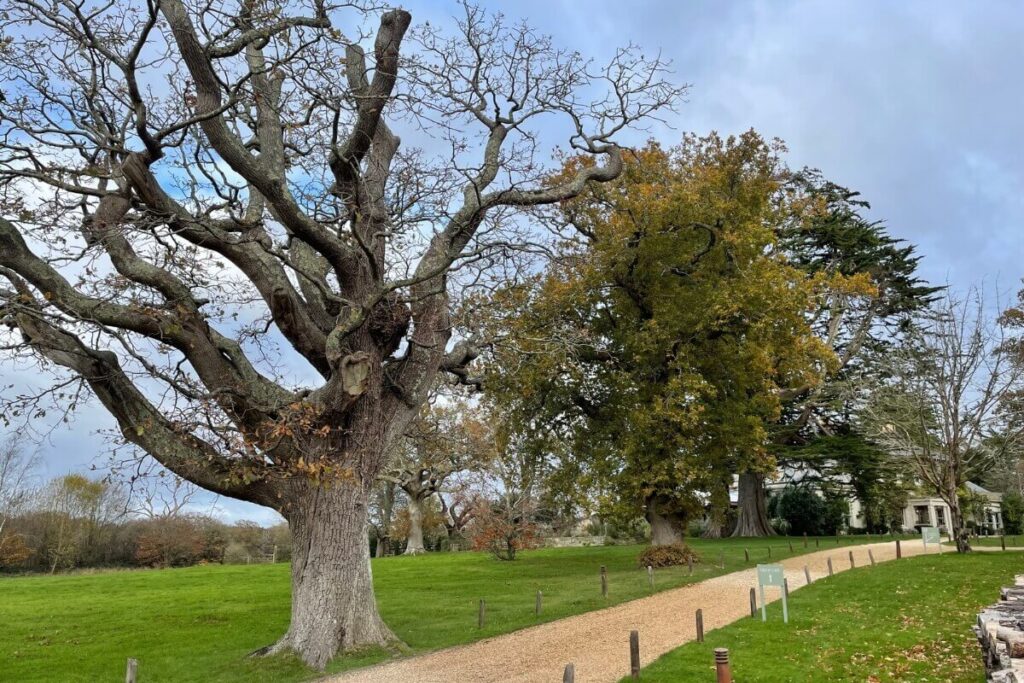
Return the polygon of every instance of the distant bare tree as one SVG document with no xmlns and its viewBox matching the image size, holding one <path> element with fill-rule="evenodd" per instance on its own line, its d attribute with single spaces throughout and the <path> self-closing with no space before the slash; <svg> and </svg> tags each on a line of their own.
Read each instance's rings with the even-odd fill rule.
<svg viewBox="0 0 1024 683">
<path fill-rule="evenodd" d="M 11 517 L 19 514 L 29 500 L 37 484 L 36 478 L 40 460 L 37 452 L 30 452 L 26 450 L 20 438 L 12 434 L 0 443 L 0 536 L 2 536 L 6 522 Z"/>
<path fill-rule="evenodd" d="M 1006 329 L 995 323 L 986 311 L 986 302 L 980 290 L 972 289 L 962 301 L 950 293 L 933 307 L 908 334 L 904 348 L 891 356 L 887 370 L 892 379 L 876 389 L 863 411 L 869 432 L 897 457 L 905 458 L 922 481 L 937 492 L 949 507 L 952 533 L 959 552 L 969 552 L 970 546 L 959 494 L 971 474 L 1009 448 L 1019 447 L 1024 431 L 1011 423 L 1001 409 L 1007 396 L 1020 388 L 1024 367 L 1014 364 L 1008 353 Z"/>
<path fill-rule="evenodd" d="M 465 402 L 458 402 L 424 406 L 419 416 L 408 428 L 405 438 L 396 443 L 392 461 L 381 478 L 396 485 L 406 494 L 409 529 L 405 554 L 415 555 L 426 552 L 423 537 L 423 521 L 428 501 L 443 490 L 447 480 L 457 473 L 470 469 L 481 469 L 487 466 L 493 446 L 485 441 L 491 436 L 477 411 Z"/>
<path fill-rule="evenodd" d="M 412 31 L 409 12 L 376 8 L 367 2 L 152 0 L 91 4 L 10 0 L 2 13 L 0 136 L 0 280 L 0 314 L 13 331 L 0 341 L 7 355 L 59 368 L 54 390 L 77 378 L 116 419 L 120 434 L 179 476 L 213 492 L 275 508 L 288 520 L 295 537 L 290 628 L 269 653 L 294 649 L 308 665 L 322 669 L 338 650 L 393 641 L 375 606 L 365 534 L 368 493 L 385 465 L 389 445 L 405 432 L 441 372 L 472 383 L 467 367 L 477 354 L 470 340 L 452 341 L 450 287 L 497 277 L 537 240 L 515 214 L 575 197 L 588 183 L 609 181 L 622 170 L 621 134 L 677 103 L 682 90 L 666 80 L 664 63 L 633 48 L 619 49 L 602 67 L 530 30 L 467 5 L 452 36 L 428 24 Z M 593 156 L 576 174 L 553 177 L 541 156 L 540 119 L 576 152 Z M 360 30 L 376 21 L 373 39 Z"/>
</svg>

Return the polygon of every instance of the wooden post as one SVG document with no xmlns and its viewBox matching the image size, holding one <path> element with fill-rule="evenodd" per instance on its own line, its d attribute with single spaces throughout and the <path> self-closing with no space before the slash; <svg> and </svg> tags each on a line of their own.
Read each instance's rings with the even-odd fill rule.
<svg viewBox="0 0 1024 683">
<path fill-rule="evenodd" d="M 608 587 L 607 570 L 605 565 L 601 565 L 600 569 L 601 589 L 602 597 L 607 597 L 608 591 Z"/>
<path fill-rule="evenodd" d="M 691 554 L 687 559 L 688 570 L 688 574 L 692 576 L 693 572 L 693 559 Z"/>
<path fill-rule="evenodd" d="M 703 616 L 702 609 L 697 609 L 695 617 L 696 623 L 696 641 L 700 643 L 704 643 L 704 631 Z"/>
<path fill-rule="evenodd" d="M 1006 533 L 1002 534 L 1000 538 L 1001 542 L 1001 548 L 1004 552 L 1006 549 L 1005 534 Z"/>
<path fill-rule="evenodd" d="M 751 587 L 749 591 L 750 611 L 752 617 L 756 616 L 757 609 L 756 594 L 755 588 Z"/>
<path fill-rule="evenodd" d="M 839 545 L 840 541 L 840 537 L 837 531 L 836 536 L 836 544 Z"/>
<path fill-rule="evenodd" d="M 648 564 L 647 569 L 650 590 L 654 592 L 654 571 L 652 566 Z"/>
<path fill-rule="evenodd" d="M 816 548 L 820 547 L 820 540 L 819 538 L 815 538 L 815 544 Z"/>
<path fill-rule="evenodd" d="M 771 559 L 772 557 L 772 549 L 770 545 L 768 547 L 768 558 Z"/>
<path fill-rule="evenodd" d="M 829 577 L 833 577 L 833 567 L 831 557 L 829 557 L 827 561 Z"/>
<path fill-rule="evenodd" d="M 808 547 L 808 543 L 807 534 L 805 531 L 803 534 L 804 548 L 806 548 Z"/>
<path fill-rule="evenodd" d="M 748 563 L 749 563 L 749 553 L 748 549 L 745 548 L 744 550 L 745 558 L 745 562 Z"/>
<path fill-rule="evenodd" d="M 852 549 L 849 553 L 850 568 L 853 569 L 855 568 L 855 564 L 854 557 Z"/>
<path fill-rule="evenodd" d="M 484 599 L 480 599 L 479 603 L 478 618 L 478 628 L 482 629 L 484 627 L 486 619 L 486 604 Z"/>
<path fill-rule="evenodd" d="M 542 591 L 538 590 L 536 594 L 535 607 L 535 615 L 540 616 L 542 609 Z"/>
<path fill-rule="evenodd" d="M 720 556 L 719 560 L 720 568 L 723 569 L 725 568 L 725 563 L 724 550 L 723 550 L 721 551 L 720 552 Z"/>
<path fill-rule="evenodd" d="M 640 670 L 639 637 L 638 631 L 634 630 L 630 632 L 630 667 L 631 677 L 635 680 L 639 680 Z"/>
<path fill-rule="evenodd" d="M 810 577 L 809 569 L 807 565 L 804 565 L 804 570 L 806 583 L 808 586 L 811 582 L 811 575 Z"/>
<path fill-rule="evenodd" d="M 125 683 L 136 683 L 137 679 L 138 660 L 134 658 L 127 658 L 127 666 L 126 670 Z"/>
<path fill-rule="evenodd" d="M 574 664 L 570 663 L 565 666 L 563 677 L 563 683 L 575 683 L 574 670 Z"/>
<path fill-rule="evenodd" d="M 277 563 L 278 547 L 276 544 L 273 547 L 272 563 Z"/>
<path fill-rule="evenodd" d="M 901 543 L 900 539 L 896 539 L 896 557 L 897 559 L 901 559 L 902 555 L 901 547 Z"/>
<path fill-rule="evenodd" d="M 788 541 L 789 545 L 789 550 L 792 554 L 794 551 L 793 544 L 791 539 Z"/>
<path fill-rule="evenodd" d="M 873 568 L 876 564 L 876 562 L 871 549 L 868 549 L 868 554 L 871 565 Z"/>
</svg>

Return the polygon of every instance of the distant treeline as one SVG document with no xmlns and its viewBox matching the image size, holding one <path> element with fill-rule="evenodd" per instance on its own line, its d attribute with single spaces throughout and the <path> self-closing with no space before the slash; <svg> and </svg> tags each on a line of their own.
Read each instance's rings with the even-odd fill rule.
<svg viewBox="0 0 1024 683">
<path fill-rule="evenodd" d="M 131 507 L 124 486 L 73 474 L 57 478 L 24 499 L 17 509 L 0 514 L 0 572 L 56 572 L 90 567 L 174 567 L 205 563 L 235 563 L 288 561 L 291 554 L 291 538 L 286 523 L 267 528 L 250 521 L 226 524 L 208 515 L 192 513 L 183 505 Z"/>
</svg>

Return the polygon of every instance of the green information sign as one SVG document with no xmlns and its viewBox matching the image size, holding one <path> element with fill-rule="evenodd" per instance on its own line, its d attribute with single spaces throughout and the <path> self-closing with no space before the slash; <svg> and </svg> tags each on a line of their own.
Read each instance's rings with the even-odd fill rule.
<svg viewBox="0 0 1024 683">
<path fill-rule="evenodd" d="M 923 543 L 926 550 L 929 543 L 937 545 L 941 554 L 941 537 L 939 528 L 935 527 L 922 527 L 921 531 Z"/>
<path fill-rule="evenodd" d="M 757 564 L 757 572 L 761 602 L 762 621 L 767 621 L 766 609 L 765 586 L 772 586 L 779 587 L 782 591 L 783 612 L 784 622 L 788 624 L 788 607 L 787 592 L 785 588 L 785 579 L 783 565 L 775 564 L 767 565 L 761 564 Z"/>
</svg>

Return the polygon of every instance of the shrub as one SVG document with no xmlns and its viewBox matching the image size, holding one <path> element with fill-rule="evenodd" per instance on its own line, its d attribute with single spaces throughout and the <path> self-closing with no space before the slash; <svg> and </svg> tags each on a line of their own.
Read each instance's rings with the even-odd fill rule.
<svg viewBox="0 0 1024 683">
<path fill-rule="evenodd" d="M 536 525 L 513 511 L 493 507 L 483 503 L 478 509 L 472 528 L 472 546 L 474 550 L 490 552 L 496 559 L 509 561 L 514 560 L 520 550 L 539 547 L 540 543 Z"/>
<path fill-rule="evenodd" d="M 695 563 L 699 563 L 699 556 L 685 544 L 677 543 L 670 545 L 653 545 L 648 547 L 640 554 L 638 563 L 640 567 L 652 567 L 656 568 L 685 565 L 691 560 Z"/>
</svg>

